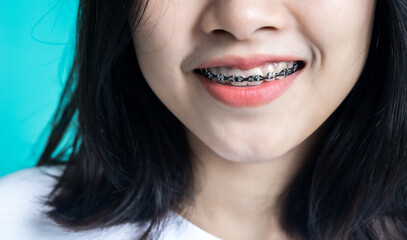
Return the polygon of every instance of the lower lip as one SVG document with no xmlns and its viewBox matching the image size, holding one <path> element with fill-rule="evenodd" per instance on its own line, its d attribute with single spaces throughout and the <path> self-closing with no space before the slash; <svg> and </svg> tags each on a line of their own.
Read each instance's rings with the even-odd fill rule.
<svg viewBox="0 0 407 240">
<path fill-rule="evenodd" d="M 261 84 L 256 86 L 250 86 L 240 87 L 229 85 L 220 84 L 213 81 L 200 74 L 199 74 L 199 79 L 201 83 L 207 92 L 215 99 L 228 106 L 238 108 L 254 107 L 258 107 L 269 103 L 280 96 L 289 89 L 292 84 L 298 75 L 300 71 L 297 71 L 289 76 L 288 76 L 281 80 L 275 80 L 269 82 L 265 81 Z"/>
</svg>

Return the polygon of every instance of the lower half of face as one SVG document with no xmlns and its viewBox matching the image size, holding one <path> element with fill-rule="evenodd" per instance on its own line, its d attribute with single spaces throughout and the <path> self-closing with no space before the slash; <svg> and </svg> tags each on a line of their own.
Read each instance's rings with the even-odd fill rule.
<svg viewBox="0 0 407 240">
<path fill-rule="evenodd" d="M 358 79 L 366 61 L 370 40 L 375 5 L 373 0 L 324 0 L 304 1 L 300 0 L 274 1 L 197 1 L 181 0 L 164 1 L 152 0 L 149 4 L 142 23 L 134 34 L 134 41 L 139 64 L 146 81 L 158 97 L 186 127 L 189 134 L 198 140 L 202 147 L 209 149 L 221 157 L 235 162 L 255 162 L 272 160 L 297 149 L 314 134 L 346 97 Z M 277 77 L 279 73 L 298 62 L 298 68 L 288 74 Z M 226 83 L 221 81 L 221 75 L 232 78 Z M 263 80 L 260 84 L 253 79 L 258 74 Z"/>
</svg>

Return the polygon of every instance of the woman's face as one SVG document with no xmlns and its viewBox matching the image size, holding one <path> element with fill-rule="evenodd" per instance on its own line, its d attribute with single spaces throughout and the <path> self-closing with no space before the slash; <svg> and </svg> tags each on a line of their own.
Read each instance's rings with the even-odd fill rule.
<svg viewBox="0 0 407 240">
<path fill-rule="evenodd" d="M 186 127 L 188 133 L 221 157 L 238 162 L 266 161 L 282 156 L 298 147 L 317 130 L 346 97 L 358 79 L 366 60 L 370 43 L 375 4 L 374 0 L 203 0 L 196 1 L 185 0 L 150 0 L 140 26 L 134 33 L 134 41 L 138 60 L 143 74 L 150 87 L 159 98 Z M 205 68 L 211 73 L 229 76 L 241 76 L 245 78 L 257 74 L 267 78 L 267 73 L 277 72 L 290 66 L 292 62 L 299 62 L 299 70 L 282 79 L 265 80 L 258 86 L 237 86 L 211 81 L 197 70 Z"/>
</svg>

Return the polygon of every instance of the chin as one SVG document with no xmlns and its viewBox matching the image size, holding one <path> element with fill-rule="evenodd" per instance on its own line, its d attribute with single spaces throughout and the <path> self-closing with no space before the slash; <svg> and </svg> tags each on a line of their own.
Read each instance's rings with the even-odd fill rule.
<svg viewBox="0 0 407 240">
<path fill-rule="evenodd" d="M 239 148 L 235 146 L 227 146 L 223 148 L 215 148 L 217 149 L 211 148 L 215 153 L 224 159 L 232 162 L 241 163 L 261 163 L 271 161 L 275 159 L 284 154 L 283 149 L 273 149 L 272 147 L 262 146 L 261 147 L 257 146 L 253 147 L 249 146 Z"/>
</svg>

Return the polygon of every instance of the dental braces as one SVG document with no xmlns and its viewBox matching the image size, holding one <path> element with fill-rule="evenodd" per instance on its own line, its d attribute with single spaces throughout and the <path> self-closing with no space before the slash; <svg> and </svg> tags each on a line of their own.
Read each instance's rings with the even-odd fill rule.
<svg viewBox="0 0 407 240">
<path fill-rule="evenodd" d="M 200 69 L 201 74 L 202 74 L 206 77 L 213 80 L 214 79 L 222 83 L 233 82 L 259 82 L 265 80 L 271 81 L 276 79 L 278 77 L 286 77 L 298 70 L 299 66 L 298 62 L 294 62 L 292 66 L 286 69 L 284 69 L 278 73 L 273 73 L 269 72 L 266 76 L 256 75 L 252 75 L 248 77 L 244 78 L 243 76 L 237 75 L 230 76 L 226 76 L 223 74 L 215 74 L 211 73 L 208 69 Z"/>
</svg>

